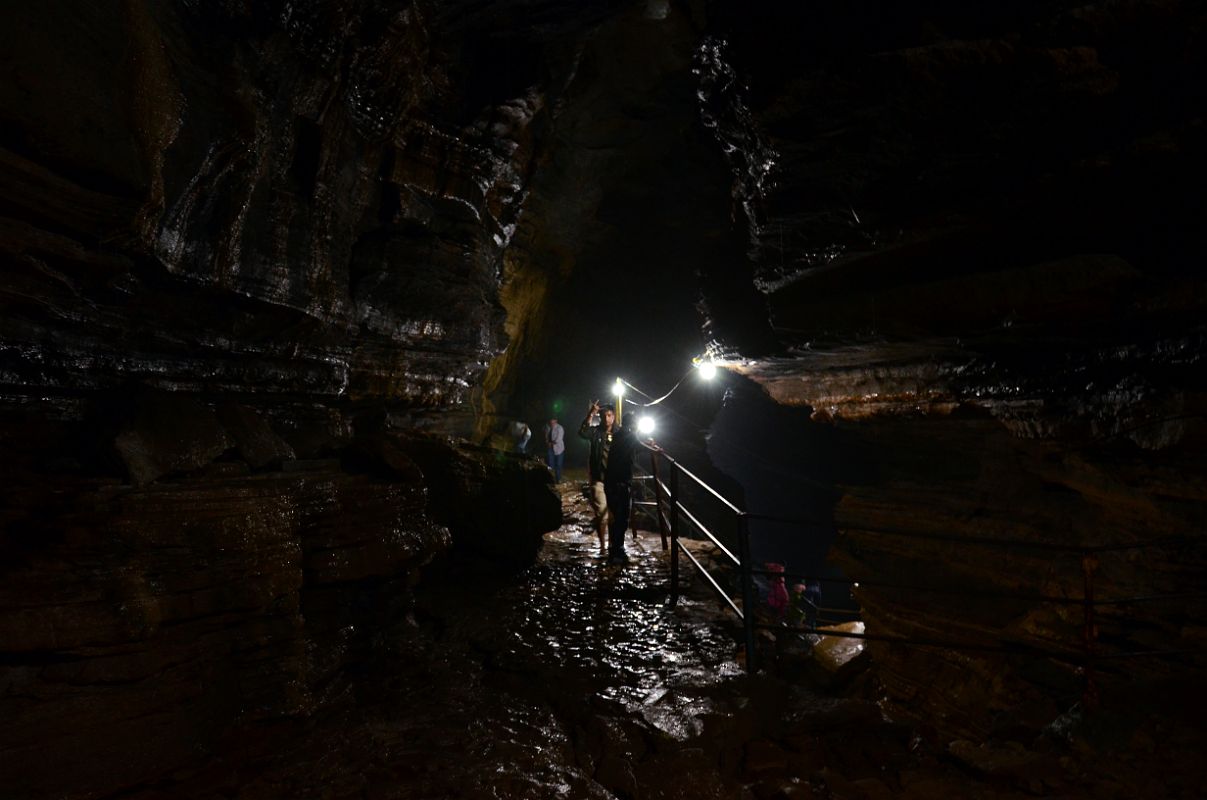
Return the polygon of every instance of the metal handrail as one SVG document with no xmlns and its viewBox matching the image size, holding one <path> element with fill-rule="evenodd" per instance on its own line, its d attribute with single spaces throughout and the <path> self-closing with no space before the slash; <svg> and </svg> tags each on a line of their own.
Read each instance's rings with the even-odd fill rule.
<svg viewBox="0 0 1207 800">
<path fill-rule="evenodd" d="M 754 618 L 752 576 L 807 577 L 802 574 L 754 568 L 749 549 L 749 521 L 753 519 L 802 525 L 832 525 L 833 522 L 744 512 L 659 447 L 648 445 L 654 474 L 645 478 L 654 480 L 658 523 L 666 525 L 661 496 L 666 495 L 670 513 L 671 552 L 671 600 L 678 602 L 678 554 L 681 550 L 713 589 L 744 624 L 747 671 L 755 670 L 754 628 L 816 632 L 816 628 L 799 628 L 761 623 Z M 1101 545 L 1080 545 L 991 537 L 977 537 L 852 525 L 847 530 L 894 536 L 945 541 L 976 546 L 1015 547 L 1080 555 L 1084 591 L 1080 597 L 998 591 L 975 591 L 883 581 L 854 581 L 849 579 L 813 578 L 825 582 L 1035 602 L 1083 606 L 1085 617 L 1081 650 L 1067 650 L 1004 644 L 994 645 L 924 638 L 825 630 L 823 635 L 930 647 L 1032 655 L 1076 661 L 1083 669 L 1086 702 L 1095 702 L 1096 694 L 1093 666 L 1095 659 L 1201 654 L 1207 649 L 1106 653 L 1097 652 L 1097 633 L 1093 611 L 1098 607 L 1176 599 L 1207 598 L 1207 592 L 1186 592 L 1103 599 L 1094 597 L 1094 576 L 1099 568 L 1097 554 L 1184 543 L 1190 541 L 1189 536 L 1164 537 L 1138 542 Z M 677 475 L 681 471 L 733 511 L 738 524 L 739 556 L 735 557 L 679 499 Z M 680 512 L 740 570 L 744 605 L 740 608 L 696 556 L 678 541 Z M 662 457 L 671 465 L 670 487 L 657 476 L 658 458 Z M 815 625 L 819 620 L 820 608 L 813 603 Z M 833 608 L 843 613 L 858 613 Z"/>
<path fill-rule="evenodd" d="M 667 550 L 669 546 L 667 539 L 668 524 L 662 508 L 660 490 L 665 493 L 666 489 L 656 474 L 656 461 L 652 461 L 651 466 L 654 470 L 654 474 L 635 476 L 636 480 L 653 482 L 654 501 L 633 501 L 633 506 L 642 512 L 652 517 L 659 530 L 661 537 L 662 549 Z M 651 505 L 654 509 L 652 514 L 648 509 Z"/>
<path fill-rule="evenodd" d="M 741 514 L 745 513 L 734 504 L 689 470 L 677 461 L 667 456 L 668 460 L 682 472 L 711 494 L 726 506 L 737 514 Z"/>
<path fill-rule="evenodd" d="M 1054 658 L 1080 664 L 1084 655 L 1081 651 L 1073 649 L 1055 649 L 1022 645 L 996 644 L 980 644 L 922 637 L 905 637 L 882 634 L 874 634 L 832 630 L 819 631 L 812 629 L 790 627 L 787 629 L 825 636 L 912 645 L 985 652 L 996 652 L 1020 655 L 1030 655 Z M 755 622 L 754 627 L 762 629 L 775 630 L 784 629 L 786 626 Z"/>
<path fill-rule="evenodd" d="M 814 578 L 803 573 L 783 572 L 755 568 L 751 568 L 752 574 L 788 578 L 808 578 L 821 582 L 881 588 L 889 588 L 932 593 L 964 595 L 971 594 L 967 589 L 862 579 L 858 581 L 842 578 Z M 1027 593 L 989 590 L 977 590 L 974 595 L 981 597 L 1022 600 L 1072 605 L 1084 605 L 1087 599 L 1082 596 L 1063 596 L 1037 593 L 1031 594 Z M 1207 598 L 1207 591 L 1149 595 L 1142 595 L 1093 601 L 1094 606 L 1120 605 L 1167 600 Z"/>
<path fill-rule="evenodd" d="M 756 621 L 752 626 L 759 629 L 778 631 L 785 630 L 798 633 L 815 634 L 819 636 L 889 642 L 895 644 L 944 648 L 942 649 L 996 652 L 1047 657 L 1057 659 L 1080 666 L 1085 666 L 1085 652 L 1072 649 L 1053 649 L 1038 647 L 978 644 L 920 637 L 904 637 L 882 634 L 859 633 L 839 630 L 765 623 Z M 1134 657 L 1151 657 L 1181 655 L 1207 655 L 1207 648 L 1109 652 L 1094 652 L 1093 660 L 1115 660 Z M 818 609 L 833 611 L 843 611 L 840 609 Z"/>
<path fill-rule="evenodd" d="M 677 542 L 678 549 L 682 552 L 691 560 L 703 577 L 707 579 L 714 589 L 719 595 L 729 606 L 739 618 L 744 621 L 746 619 L 746 615 L 733 601 L 702 564 L 698 560 L 681 542 Z"/>
<path fill-rule="evenodd" d="M 735 566 L 741 566 L 741 560 L 736 556 L 707 529 L 680 501 L 676 500 L 675 502 L 679 509 L 698 530 L 702 533 L 732 561 Z"/>
<path fill-rule="evenodd" d="M 735 557 L 680 501 L 678 489 L 678 474 L 682 472 L 718 499 L 741 519 L 743 514 L 740 509 L 659 447 L 643 443 L 651 454 L 651 469 L 654 480 L 656 501 L 660 504 L 664 494 L 667 498 L 670 520 L 671 580 L 671 603 L 677 603 L 679 595 L 679 552 L 683 553 L 712 588 L 714 592 L 740 619 L 746 632 L 746 654 L 748 671 L 753 671 L 754 657 L 753 637 L 754 612 L 748 571 L 744 571 L 744 599 L 742 608 L 738 607 L 728 593 L 697 558 L 679 540 L 680 527 L 679 518 L 680 512 L 740 569 L 744 563 L 748 566 L 749 558 Z M 665 458 L 671 469 L 669 486 L 658 477 L 658 457 Z M 660 525 L 666 520 L 659 504 L 658 515 Z M 739 543 L 745 546 L 747 537 L 743 531 L 739 536 Z M 664 548 L 666 543 L 664 531 Z"/>
</svg>

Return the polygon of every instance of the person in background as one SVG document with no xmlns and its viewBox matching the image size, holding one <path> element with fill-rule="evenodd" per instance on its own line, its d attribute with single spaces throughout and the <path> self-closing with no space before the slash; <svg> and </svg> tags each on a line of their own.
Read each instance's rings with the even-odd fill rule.
<svg viewBox="0 0 1207 800">
<path fill-rule="evenodd" d="M 614 408 L 609 405 L 601 407 L 598 400 L 593 400 L 579 430 L 579 436 L 590 442 L 589 471 L 589 499 L 595 515 L 595 522 L 602 549 L 607 548 L 609 564 L 625 564 L 628 560 L 624 547 L 624 536 L 628 526 L 633 461 L 638 443 L 636 437 L 617 422 Z M 598 426 L 590 425 L 594 415 L 601 415 Z"/>
<path fill-rule="evenodd" d="M 546 457 L 547 463 L 554 473 L 556 483 L 560 484 L 562 480 L 562 472 L 565 448 L 564 439 L 564 428 L 558 422 L 557 417 L 551 417 L 545 428 Z"/>
<path fill-rule="evenodd" d="M 520 420 L 515 423 L 515 429 L 516 441 L 515 452 L 522 454 L 526 453 L 526 449 L 532 435 L 531 431 L 528 425 Z"/>
<path fill-rule="evenodd" d="M 814 628 L 816 627 L 822 599 L 821 592 L 821 581 L 815 578 L 809 578 L 805 580 L 804 596 L 809 605 L 809 616 L 810 626 Z"/>
<path fill-rule="evenodd" d="M 785 582 L 784 574 L 785 569 L 783 564 L 772 562 L 765 562 L 764 567 L 767 571 L 774 574 L 769 576 L 770 584 L 767 601 L 768 605 L 782 618 L 788 610 L 789 604 L 789 597 Z"/>
<path fill-rule="evenodd" d="M 795 584 L 793 588 L 794 602 L 793 607 L 800 622 L 804 623 L 810 628 L 816 628 L 821 598 L 821 585 L 819 580 L 815 578 L 806 578 L 803 582 Z"/>
</svg>

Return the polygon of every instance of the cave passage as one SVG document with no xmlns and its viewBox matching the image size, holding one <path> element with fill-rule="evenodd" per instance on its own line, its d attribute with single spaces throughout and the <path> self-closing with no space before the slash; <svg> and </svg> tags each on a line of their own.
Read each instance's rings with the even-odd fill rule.
<svg viewBox="0 0 1207 800">
<path fill-rule="evenodd" d="M 0 18 L 0 797 L 27 800 L 156 800 L 165 797 L 472 798 L 1064 797 L 1207 797 L 1201 704 L 1207 651 L 1207 11 L 1200 0 L 857 0 L 271 0 L 90 3 L 6 3 Z M 666 604 L 664 555 L 642 534 L 630 569 L 610 571 L 593 552 L 580 492 L 587 449 L 574 432 L 617 377 L 665 401 L 648 408 L 656 442 L 750 517 L 752 562 L 825 579 L 823 604 L 858 610 L 867 638 L 845 647 L 784 628 L 765 600 L 783 601 L 774 575 L 759 578 L 757 661 L 741 665 L 732 617 L 694 583 L 677 607 Z M 566 430 L 568 480 L 557 485 L 541 460 L 544 423 L 555 414 Z M 743 524 L 702 494 L 688 504 L 728 542 Z M 721 367 L 711 381 L 692 369 L 701 356 Z"/>
<path fill-rule="evenodd" d="M 940 762 L 901 726 L 884 720 L 870 701 L 831 697 L 825 687 L 862 669 L 854 653 L 813 661 L 810 641 L 797 635 L 760 639 L 761 657 L 806 674 L 787 681 L 769 674 L 751 679 L 742 662 L 741 629 L 704 584 L 685 571 L 679 603 L 668 603 L 668 563 L 658 535 L 643 526 L 625 538 L 631 562 L 621 569 L 600 558 L 588 508 L 578 485 L 563 485 L 564 524 L 546 535 L 536 563 L 509 577 L 480 571 L 467 562 L 453 565 L 423 591 L 406 617 L 383 617 L 371 635 L 380 641 L 371 657 L 345 632 L 352 668 L 324 687 L 325 708 L 306 719 L 276 718 L 235 726 L 207 748 L 146 786 L 127 787 L 110 796 L 150 800 L 163 796 L 275 798 L 436 797 L 603 798 L 629 795 L 668 798 L 726 797 L 754 785 L 763 793 L 786 792 L 809 782 L 822 786 L 900 787 L 904 782 L 924 782 L 929 791 L 956 792 L 980 788 L 1003 800 L 1033 796 L 1028 791 L 971 783 L 961 766 Z M 706 547 L 690 545 L 695 555 L 723 575 L 723 566 Z"/>
</svg>

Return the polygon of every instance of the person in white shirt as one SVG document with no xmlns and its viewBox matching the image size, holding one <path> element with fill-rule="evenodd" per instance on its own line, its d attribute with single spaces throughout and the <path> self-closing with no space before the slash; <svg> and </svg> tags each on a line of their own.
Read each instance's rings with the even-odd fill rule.
<svg viewBox="0 0 1207 800">
<path fill-rule="evenodd" d="M 517 421 L 514 425 L 515 437 L 515 452 L 521 454 L 526 454 L 528 444 L 532 436 L 532 432 L 527 424 L 521 421 Z"/>
<path fill-rule="evenodd" d="M 551 417 L 545 428 L 546 458 L 548 466 L 553 470 L 556 483 L 561 483 L 565 449 L 564 438 L 564 428 L 558 422 L 557 417 Z"/>
</svg>

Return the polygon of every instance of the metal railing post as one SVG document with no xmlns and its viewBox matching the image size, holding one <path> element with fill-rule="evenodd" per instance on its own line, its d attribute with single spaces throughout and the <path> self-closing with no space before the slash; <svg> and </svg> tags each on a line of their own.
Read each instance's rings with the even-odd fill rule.
<svg viewBox="0 0 1207 800">
<path fill-rule="evenodd" d="M 756 670 L 755 642 L 754 637 L 755 612 L 754 593 L 749 536 L 749 522 L 745 513 L 738 513 L 738 531 L 739 565 L 741 577 L 742 603 L 742 614 L 745 642 L 746 668 L 748 674 L 754 674 Z"/>
<path fill-rule="evenodd" d="M 1085 663 L 1083 669 L 1084 684 L 1083 689 L 1083 707 L 1088 710 L 1096 708 L 1098 704 L 1098 694 L 1094 670 L 1094 659 L 1097 635 L 1097 630 L 1094 615 L 1094 577 L 1099 565 L 1097 555 L 1088 551 L 1082 555 L 1082 567 L 1084 586 L 1084 618 L 1083 639 Z"/>
<path fill-rule="evenodd" d="M 665 518 L 662 512 L 662 501 L 661 484 L 658 469 L 658 450 L 651 450 L 651 470 L 653 477 L 654 489 L 655 513 L 660 532 L 662 548 L 665 552 L 668 548 L 667 532 Z"/>
<path fill-rule="evenodd" d="M 671 606 L 676 605 L 679 598 L 679 521 L 678 500 L 679 496 L 677 463 L 672 460 L 670 472 L 670 488 L 671 540 L 670 546 L 671 550 L 670 574 L 671 588 Z"/>
<path fill-rule="evenodd" d="M 632 532 L 632 537 L 634 541 L 639 540 L 639 533 L 637 527 L 635 511 L 637 507 L 637 493 L 634 489 L 634 482 L 631 477 L 629 481 L 629 495 L 628 524 Z"/>
</svg>

